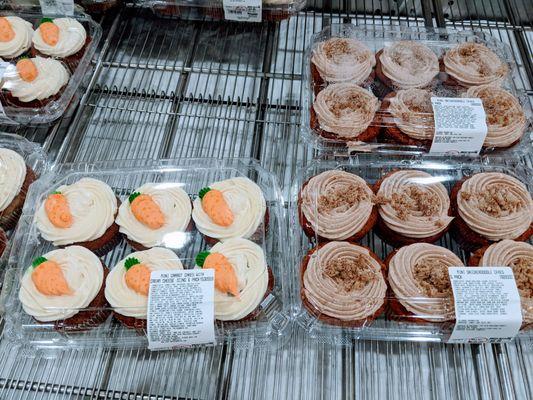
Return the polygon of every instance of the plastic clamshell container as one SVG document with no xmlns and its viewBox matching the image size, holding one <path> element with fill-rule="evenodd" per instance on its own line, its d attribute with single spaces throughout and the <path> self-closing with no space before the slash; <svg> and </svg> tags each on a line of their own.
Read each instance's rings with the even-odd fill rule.
<svg viewBox="0 0 533 400">
<path fill-rule="evenodd" d="M 41 125 L 49 125 L 62 116 L 72 104 L 78 89 L 86 80 L 91 66 L 91 62 L 101 38 L 103 28 L 88 15 L 79 11 L 75 11 L 74 15 L 67 17 L 75 19 L 83 25 L 90 40 L 85 46 L 83 54 L 75 60 L 58 59 L 66 68 L 70 75 L 67 83 L 58 94 L 49 99 L 44 99 L 39 106 L 28 107 L 13 103 L 7 99 L 7 90 L 1 90 L 0 98 L 6 117 L 0 118 L 0 122 L 7 124 L 18 124 L 34 126 Z M 2 10 L 1 16 L 17 16 L 32 23 L 34 30 L 38 27 L 41 18 L 60 18 L 66 16 L 56 15 L 42 15 L 39 7 L 28 7 L 21 10 Z M 24 53 L 9 63 L 14 64 L 23 57 L 31 57 L 30 52 L 32 47 L 28 52 Z M 40 56 L 47 58 L 54 58 L 44 55 Z"/>
<path fill-rule="evenodd" d="M 335 239 L 328 232 L 329 238 L 320 237 L 315 226 L 304 215 L 301 197 L 302 189 L 311 178 L 327 171 L 344 171 L 362 178 L 373 190 L 376 183 L 393 171 L 417 170 L 431 175 L 429 185 L 443 184 L 448 194 L 456 183 L 479 172 L 499 172 L 513 176 L 525 184 L 531 193 L 533 172 L 522 164 L 502 161 L 491 163 L 438 156 L 412 156 L 406 160 L 392 160 L 381 154 L 359 154 L 351 156 L 339 156 L 326 160 L 316 160 L 298 172 L 297 180 L 292 189 L 290 207 L 290 221 L 292 233 L 290 252 L 293 256 L 293 271 L 292 310 L 296 323 L 312 338 L 324 343 L 351 346 L 358 339 L 393 341 L 446 342 L 452 333 L 454 326 L 453 298 L 424 295 L 408 296 L 396 295 L 389 282 L 388 258 L 395 249 L 386 236 L 387 243 L 379 235 L 379 207 L 375 206 L 377 219 L 372 228 L 360 240 L 348 238 Z M 354 283 L 355 291 L 351 295 L 350 304 L 345 304 L 346 294 L 337 300 L 329 298 L 342 290 L 342 281 L 337 282 L 336 267 L 332 264 L 323 264 L 335 259 L 332 255 L 338 242 L 344 257 L 350 257 L 346 244 L 358 246 L 359 250 L 366 248 L 373 259 L 380 261 L 367 271 L 371 275 L 356 274 L 353 282 L 363 282 L 361 287 Z M 466 267 L 469 263 L 470 253 L 462 249 L 449 231 L 432 244 L 453 252 Z M 328 207 L 326 203 L 321 203 L 317 194 L 316 203 L 312 199 L 308 210 L 328 222 L 326 229 L 330 229 L 334 221 L 330 210 L 319 214 L 318 206 Z M 533 329 L 523 324 L 517 337 L 533 338 Z M 342 183 L 335 183 L 329 178 L 313 188 L 331 188 Z M 428 308 L 437 307 L 443 314 L 425 312 Z M 304 273 L 319 265 L 319 271 L 313 271 L 304 279 Z M 310 293 L 303 282 L 309 282 L 314 293 Z M 344 222 L 352 219 L 345 213 Z M 377 273 L 377 267 L 381 263 L 381 273 Z M 383 287 L 381 278 L 386 283 L 386 292 Z M 344 223 L 342 230 L 350 224 Z M 340 317 L 343 313 L 351 317 Z M 396 249 L 404 246 L 397 245 Z"/>
<path fill-rule="evenodd" d="M 523 88 L 518 88 L 514 82 L 520 82 L 520 76 L 512 55 L 512 51 L 508 45 L 483 32 L 477 31 L 458 31 L 451 29 L 438 29 L 419 27 L 333 24 L 313 35 L 305 55 L 304 80 L 304 89 L 301 131 L 303 136 L 313 147 L 322 151 L 338 154 L 361 152 L 380 152 L 392 154 L 423 154 L 428 152 L 431 142 L 431 138 L 424 143 L 420 141 L 408 144 L 403 144 L 386 134 L 387 128 L 396 127 L 401 120 L 387 111 L 388 96 L 396 91 L 388 87 L 379 79 L 373 67 L 374 75 L 359 85 L 374 94 L 381 104 L 368 128 L 376 128 L 379 132 L 376 138 L 367 142 L 352 138 L 325 137 L 317 127 L 317 123 L 311 124 L 312 115 L 311 111 L 317 94 L 327 86 L 327 82 L 314 82 L 311 58 L 318 44 L 332 38 L 351 38 L 363 43 L 374 54 L 398 41 L 414 41 L 427 47 L 435 53 L 440 63 L 441 71 L 431 83 L 431 91 L 434 96 L 455 98 L 466 97 L 467 87 L 444 85 L 447 74 L 443 73 L 442 57 L 450 49 L 461 43 L 470 42 L 483 44 L 495 53 L 510 69 L 500 86 L 517 99 L 524 112 L 526 120 L 525 132 L 516 143 L 507 147 L 483 147 L 481 154 L 527 154 L 533 145 L 533 132 L 532 128 L 533 114 L 531 103 Z M 420 112 L 412 114 L 417 118 L 414 127 L 428 129 L 433 127 L 433 112 Z"/>
<path fill-rule="evenodd" d="M 243 346 L 275 346 L 287 339 L 290 331 L 288 277 L 285 244 L 284 213 L 281 194 L 275 177 L 260 167 L 256 160 L 246 159 L 218 160 L 213 159 L 185 159 L 181 160 L 152 160 L 113 162 L 94 164 L 69 164 L 57 165 L 32 186 L 16 235 L 9 263 L 9 289 L 6 302 L 6 321 L 5 338 L 19 344 L 43 350 L 100 346 L 107 348 L 145 348 L 148 343 L 144 329 L 127 328 L 110 314 L 101 325 L 95 324 L 85 331 L 73 331 L 71 326 L 61 320 L 41 324 L 24 312 L 19 296 L 22 278 L 34 259 L 58 248 L 43 239 L 34 223 L 36 211 L 50 192 L 61 185 L 74 183 L 83 178 L 93 178 L 107 183 L 122 202 L 127 201 L 130 194 L 142 185 L 151 182 L 176 184 L 186 192 L 192 201 L 197 197 L 199 190 L 215 182 L 236 177 L 248 177 L 260 187 L 264 195 L 269 216 L 249 239 L 262 248 L 269 270 L 269 286 L 274 281 L 271 290 L 266 292 L 252 318 L 239 321 L 215 322 L 215 337 L 217 345 L 235 339 Z M 180 259 L 184 269 L 195 268 L 195 258 L 198 253 L 211 248 L 197 229 L 193 228 L 166 241 L 165 247 L 172 250 Z M 101 260 L 109 271 L 135 251 L 123 240 Z M 106 308 L 60 309 L 66 315 L 83 311 L 112 312 L 111 306 Z M 249 287 L 250 281 L 246 285 L 241 294 Z"/>
</svg>

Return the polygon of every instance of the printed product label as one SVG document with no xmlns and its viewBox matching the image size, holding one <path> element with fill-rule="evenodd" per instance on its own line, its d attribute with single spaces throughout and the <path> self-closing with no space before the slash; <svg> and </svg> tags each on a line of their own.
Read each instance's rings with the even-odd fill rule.
<svg viewBox="0 0 533 400">
<path fill-rule="evenodd" d="M 262 14 L 262 0 L 223 0 L 223 4 L 225 19 L 229 20 L 245 22 L 261 22 Z"/>
<path fill-rule="evenodd" d="M 74 15 L 74 0 L 39 0 L 41 7 L 43 15 L 47 17 L 47 14 L 54 15 Z"/>
</svg>

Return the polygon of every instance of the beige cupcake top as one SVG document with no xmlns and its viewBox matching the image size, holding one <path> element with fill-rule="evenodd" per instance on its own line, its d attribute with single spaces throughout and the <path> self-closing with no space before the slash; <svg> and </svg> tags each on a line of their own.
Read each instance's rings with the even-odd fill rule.
<svg viewBox="0 0 533 400">
<path fill-rule="evenodd" d="M 431 92 L 427 90 L 412 88 L 414 89 L 398 90 L 395 96 L 390 99 L 390 104 L 388 110 L 390 114 L 394 117 L 398 129 L 405 134 L 414 139 L 421 140 L 432 140 L 434 133 L 434 116 L 431 104 Z"/>
</svg>

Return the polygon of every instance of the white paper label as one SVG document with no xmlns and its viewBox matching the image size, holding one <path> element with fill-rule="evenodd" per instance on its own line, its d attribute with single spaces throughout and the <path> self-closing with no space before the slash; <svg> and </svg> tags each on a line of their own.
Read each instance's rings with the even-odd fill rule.
<svg viewBox="0 0 533 400">
<path fill-rule="evenodd" d="M 197 344 L 215 344 L 214 327 L 214 269 L 194 269 L 192 270 L 170 270 L 153 271 L 151 275 L 148 302 L 147 331 L 150 350 L 156 350 L 187 346 Z"/>
<path fill-rule="evenodd" d="M 225 19 L 229 20 L 245 22 L 261 22 L 262 14 L 262 0 L 223 0 L 223 4 Z"/>
<path fill-rule="evenodd" d="M 435 125 L 435 132 L 432 144 L 430 149 L 430 153 L 456 153 L 479 154 L 487 133 L 486 115 L 481 100 L 476 98 L 454 98 L 432 97 L 431 100 L 434 113 Z"/>
<path fill-rule="evenodd" d="M 489 339 L 496 339 L 492 341 L 503 341 L 513 338 L 518 332 L 522 323 L 522 318 L 519 293 L 517 288 L 512 269 L 508 267 L 449 267 L 449 272 L 454 298 L 456 323 L 448 343 L 468 343 L 483 342 Z"/>
<path fill-rule="evenodd" d="M 74 15 L 74 0 L 39 0 L 41 7 L 43 16 L 46 16 L 47 14 L 56 15 Z"/>
</svg>

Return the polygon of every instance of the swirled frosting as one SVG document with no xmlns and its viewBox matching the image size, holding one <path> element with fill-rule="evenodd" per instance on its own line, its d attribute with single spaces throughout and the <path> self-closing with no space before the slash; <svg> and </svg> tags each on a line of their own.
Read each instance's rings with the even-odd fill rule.
<svg viewBox="0 0 533 400">
<path fill-rule="evenodd" d="M 524 184 L 512 176 L 496 172 L 477 173 L 464 181 L 457 195 L 458 214 L 471 229 L 491 241 L 498 241 L 504 239 L 515 239 L 529 229 L 533 216 L 533 203 L 530 193 Z"/>
<path fill-rule="evenodd" d="M 4 211 L 9 206 L 13 200 L 20 192 L 27 172 L 27 168 L 24 159 L 19 154 L 12 150 L 4 148 L 0 148 L 0 211 Z"/>
<path fill-rule="evenodd" d="M 465 264 L 451 251 L 442 247 L 425 243 L 417 243 L 400 248 L 390 260 L 388 267 L 388 281 L 399 302 L 410 312 L 417 316 L 425 319 L 443 321 L 455 319 L 454 306 L 452 289 L 447 268 L 454 266 L 459 267 Z"/>
<path fill-rule="evenodd" d="M 257 308 L 261 302 L 267 290 L 269 277 L 266 260 L 262 248 L 258 245 L 246 239 L 238 238 L 233 238 L 218 243 L 210 249 L 210 253 L 219 253 L 226 257 L 231 265 L 237 277 L 239 294 L 238 298 L 227 293 L 223 293 L 215 288 L 214 300 L 215 302 L 215 319 L 225 321 L 232 321 L 244 318 Z"/>
<path fill-rule="evenodd" d="M 12 96 L 19 99 L 22 102 L 30 102 L 36 100 L 43 100 L 55 95 L 69 82 L 69 74 L 63 64 L 57 60 L 37 56 L 30 59 L 37 71 L 37 75 L 35 79 L 31 81 L 23 80 L 20 76 L 15 65 L 10 64 L 5 70 L 3 89 L 10 91 Z"/>
<path fill-rule="evenodd" d="M 400 90 L 396 92 L 396 95 L 390 99 L 390 104 L 388 110 L 390 114 L 394 117 L 396 124 L 399 130 L 413 139 L 422 140 L 432 140 L 434 133 L 434 118 L 431 103 L 431 92 L 426 90 L 413 88 L 413 89 Z"/>
<path fill-rule="evenodd" d="M 163 245 L 172 248 L 176 241 L 183 242 L 177 236 L 184 232 L 187 228 L 190 222 L 192 208 L 190 199 L 185 191 L 177 183 L 147 183 L 136 189 L 135 192 L 150 195 L 153 200 L 159 207 L 165 218 L 165 222 L 163 226 L 157 229 L 152 229 L 138 220 L 134 215 L 129 201 L 124 201 L 120 207 L 116 222 L 120 227 L 120 232 L 124 233 L 129 239 L 141 244 L 148 248 Z"/>
<path fill-rule="evenodd" d="M 410 238 L 424 238 L 433 236 L 445 230 L 454 218 L 448 216 L 450 201 L 446 188 L 436 178 L 425 172 L 414 170 L 401 170 L 391 174 L 382 181 L 377 196 L 377 200 L 380 205 L 379 214 L 386 226 L 395 232 Z"/>
<path fill-rule="evenodd" d="M 331 170 L 322 173 L 311 178 L 301 192 L 301 210 L 317 234 L 323 237 L 333 240 L 344 240 L 361 231 L 370 217 L 373 207 L 373 193 L 365 181 L 357 175 L 338 170 Z"/>
<path fill-rule="evenodd" d="M 432 50 L 422 44 L 412 41 L 398 41 L 384 48 L 382 53 L 379 57 L 383 74 L 392 81 L 394 85 L 401 89 L 417 88 L 421 88 L 429 85 L 439 72 L 439 65 L 438 58 Z"/>
<path fill-rule="evenodd" d="M 517 286 L 521 299 L 521 303 L 523 319 L 523 324 L 529 324 L 533 322 L 533 245 L 523 242 L 517 242 L 510 240 L 503 240 L 488 247 L 485 251 L 479 262 L 479 266 L 492 266 L 497 267 L 506 266 L 512 268 Z"/>
<path fill-rule="evenodd" d="M 465 95 L 466 97 L 481 98 L 486 115 L 488 130 L 483 146 L 488 147 L 505 147 L 509 146 L 520 139 L 523 135 L 527 126 L 527 122 L 524 111 L 518 100 L 509 92 L 497 86 L 491 85 L 483 85 L 469 88 Z"/>
<path fill-rule="evenodd" d="M 228 226 L 222 226 L 214 223 L 202 207 L 202 203 L 199 197 L 194 200 L 192 216 L 198 230 L 203 234 L 209 237 L 221 240 L 238 237 L 249 238 L 257 231 L 265 216 L 266 208 L 266 203 L 261 189 L 256 183 L 245 177 L 238 177 L 216 182 L 209 185 L 210 188 L 219 190 L 223 196 L 234 216 L 233 222 Z"/>
<path fill-rule="evenodd" d="M 468 87 L 482 85 L 491 83 L 500 85 L 508 73 L 509 67 L 491 50 L 483 44 L 470 42 L 464 42 L 447 51 L 443 59 L 446 72 L 455 79 L 463 86 Z"/>
<path fill-rule="evenodd" d="M 0 41 L 0 56 L 11 59 L 19 56 L 25 52 L 31 47 L 33 32 L 33 28 L 31 23 L 17 16 L 6 16 L 0 18 L 5 18 L 8 22 L 15 36 L 9 41 Z"/>
<path fill-rule="evenodd" d="M 155 247 L 148 250 L 132 253 L 125 258 L 119 261 L 109 273 L 106 279 L 105 296 L 110 305 L 120 314 L 126 316 L 141 319 L 147 319 L 147 311 L 148 297 L 137 292 L 128 286 L 126 279 L 127 270 L 125 267 L 126 259 L 135 258 L 144 265 L 151 271 L 170 270 L 182 270 L 183 266 L 180 260 L 173 251 L 163 248 Z"/>
<path fill-rule="evenodd" d="M 101 237 L 114 222 L 118 207 L 116 197 L 110 186 L 101 181 L 90 178 L 83 178 L 70 185 L 63 185 L 54 190 L 61 193 L 67 199 L 73 221 L 71 226 L 67 228 L 59 228 L 52 224 L 45 210 L 44 198 L 36 213 L 35 223 L 42 237 L 57 246 L 62 246 L 80 242 L 91 241 Z"/>
<path fill-rule="evenodd" d="M 363 43 L 353 39 L 347 38 L 331 38 L 326 41 L 318 43 L 312 53 L 311 61 L 315 66 L 319 72 L 323 80 L 330 83 L 348 82 L 358 84 L 363 83 L 369 76 L 376 63 L 374 55 Z"/>
<path fill-rule="evenodd" d="M 101 289 L 104 273 L 101 261 L 95 254 L 81 246 L 70 246 L 64 249 L 54 250 L 44 255 L 45 258 L 58 264 L 67 283 L 73 293 L 62 295 L 45 295 L 39 291 L 32 280 L 33 266 L 28 267 L 21 279 L 21 284 L 19 295 L 24 311 L 39 321 L 46 322 L 56 321 L 72 317 L 91 303 Z"/>
<path fill-rule="evenodd" d="M 380 102 L 371 92 L 351 83 L 339 83 L 331 85 L 318 93 L 313 106 L 321 129 L 335 134 L 343 138 L 355 138 L 369 127 L 373 120 L 376 112 L 380 106 Z"/>
<path fill-rule="evenodd" d="M 53 22 L 59 29 L 59 39 L 55 45 L 48 44 L 43 38 L 41 32 L 40 27 L 35 30 L 32 41 L 35 48 L 42 53 L 54 57 L 64 58 L 74 54 L 81 50 L 85 43 L 87 35 L 84 27 L 76 20 L 72 18 L 55 18 Z"/>
<path fill-rule="evenodd" d="M 376 313 L 383 305 L 387 287 L 381 271 L 381 264 L 371 256 L 368 249 L 351 243 L 334 241 L 326 244 L 311 255 L 303 277 L 304 292 L 309 302 L 321 313 L 338 319 L 348 321 L 361 320 Z"/>
</svg>

